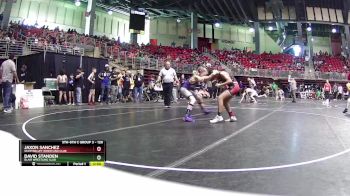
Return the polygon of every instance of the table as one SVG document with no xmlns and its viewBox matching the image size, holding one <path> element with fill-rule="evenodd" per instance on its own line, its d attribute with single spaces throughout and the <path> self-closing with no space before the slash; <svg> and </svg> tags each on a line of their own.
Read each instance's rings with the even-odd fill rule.
<svg viewBox="0 0 350 196">
<path fill-rule="evenodd" d="M 15 94 L 16 98 L 15 105 L 15 109 L 19 109 L 20 107 L 20 102 L 21 98 L 26 98 L 28 101 L 28 108 L 37 108 L 44 107 L 44 98 L 42 93 L 42 89 L 33 89 L 33 87 L 34 83 L 27 83 L 25 84 L 19 84 L 13 85 L 13 94 Z"/>
</svg>

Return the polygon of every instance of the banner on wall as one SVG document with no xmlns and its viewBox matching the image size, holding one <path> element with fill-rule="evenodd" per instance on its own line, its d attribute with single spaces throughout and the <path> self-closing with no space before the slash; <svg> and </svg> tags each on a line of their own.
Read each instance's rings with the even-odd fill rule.
<svg viewBox="0 0 350 196">
<path fill-rule="evenodd" d="M 150 44 L 153 46 L 157 46 L 157 39 L 150 39 Z"/>
<path fill-rule="evenodd" d="M 331 37 L 331 46 L 333 55 L 340 55 L 342 51 L 341 44 L 342 46 L 341 39 L 341 34 L 339 33 L 334 33 L 336 34 L 332 34 Z"/>
</svg>

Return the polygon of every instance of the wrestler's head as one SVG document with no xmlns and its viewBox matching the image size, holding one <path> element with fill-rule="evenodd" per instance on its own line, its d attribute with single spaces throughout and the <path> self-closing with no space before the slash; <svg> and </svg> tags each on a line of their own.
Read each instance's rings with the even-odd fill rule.
<svg viewBox="0 0 350 196">
<path fill-rule="evenodd" d="M 199 76 L 207 76 L 209 73 L 207 69 L 208 68 L 206 68 L 203 66 L 199 66 L 197 70 Z"/>
</svg>

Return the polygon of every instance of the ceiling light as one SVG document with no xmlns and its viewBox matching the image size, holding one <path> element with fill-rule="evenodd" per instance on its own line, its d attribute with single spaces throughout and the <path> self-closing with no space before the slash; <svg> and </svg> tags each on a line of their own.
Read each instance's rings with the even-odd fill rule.
<svg viewBox="0 0 350 196">
<path fill-rule="evenodd" d="M 76 0 L 75 3 L 76 6 L 80 6 L 81 4 L 80 0 Z"/>
</svg>

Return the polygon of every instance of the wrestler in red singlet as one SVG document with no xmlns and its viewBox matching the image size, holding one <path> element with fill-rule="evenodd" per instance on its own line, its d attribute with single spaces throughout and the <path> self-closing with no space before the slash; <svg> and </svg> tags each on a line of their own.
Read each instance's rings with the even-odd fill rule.
<svg viewBox="0 0 350 196">
<path fill-rule="evenodd" d="M 226 110 L 230 118 L 225 121 L 228 122 L 233 122 L 237 121 L 236 115 L 235 114 L 231 109 L 229 103 L 233 96 L 237 94 L 239 94 L 238 93 L 240 89 L 239 85 L 235 78 L 231 78 L 228 72 L 224 71 L 213 70 L 213 71 L 210 75 L 206 76 L 209 73 L 205 72 L 202 72 L 198 78 L 198 80 L 203 81 L 216 80 L 219 82 L 215 85 L 219 88 L 226 88 L 226 89 L 223 93 L 222 92 L 218 98 L 218 111 L 217 115 L 214 119 L 210 120 L 210 123 L 216 123 L 224 121 L 222 115 L 222 111 Z"/>
</svg>

